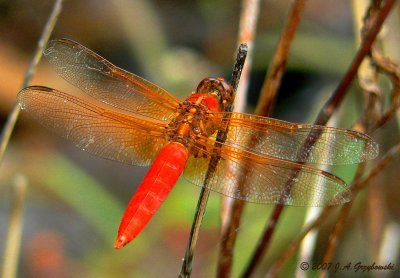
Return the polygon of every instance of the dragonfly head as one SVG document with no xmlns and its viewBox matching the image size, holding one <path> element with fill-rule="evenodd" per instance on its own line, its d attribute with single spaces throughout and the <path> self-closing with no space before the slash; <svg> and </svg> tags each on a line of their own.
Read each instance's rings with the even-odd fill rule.
<svg viewBox="0 0 400 278">
<path fill-rule="evenodd" d="M 224 78 L 219 77 L 217 78 L 206 78 L 201 81 L 198 86 L 195 93 L 214 95 L 216 96 L 220 105 L 221 110 L 225 110 L 225 108 L 231 104 L 233 100 L 234 91 L 231 85 L 227 82 L 226 82 Z"/>
</svg>

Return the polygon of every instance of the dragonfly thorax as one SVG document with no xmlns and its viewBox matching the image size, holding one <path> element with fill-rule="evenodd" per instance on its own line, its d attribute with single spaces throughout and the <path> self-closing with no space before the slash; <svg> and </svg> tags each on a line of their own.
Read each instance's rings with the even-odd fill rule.
<svg viewBox="0 0 400 278">
<path fill-rule="evenodd" d="M 178 108 L 175 116 L 167 126 L 169 139 L 173 141 L 177 141 L 188 147 L 191 147 L 195 141 L 205 137 L 208 138 L 217 131 L 221 124 L 221 117 L 216 115 L 220 112 L 225 111 L 226 107 L 232 104 L 233 92 L 233 88 L 222 78 L 204 78 L 199 84 L 195 92 L 184 101 Z"/>
<path fill-rule="evenodd" d="M 175 116 L 167 126 L 167 133 L 169 137 L 169 140 L 179 142 L 188 147 L 193 146 L 194 142 L 202 138 L 209 137 L 217 131 L 221 123 L 220 118 L 215 116 L 213 113 L 218 111 L 218 101 L 215 95 L 193 94 L 180 105 L 177 110 Z"/>
</svg>

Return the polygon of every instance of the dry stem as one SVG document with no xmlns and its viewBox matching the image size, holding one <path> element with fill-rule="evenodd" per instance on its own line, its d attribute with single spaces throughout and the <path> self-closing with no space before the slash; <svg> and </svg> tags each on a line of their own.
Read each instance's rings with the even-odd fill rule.
<svg viewBox="0 0 400 278">
<path fill-rule="evenodd" d="M 253 44 L 259 12 L 260 2 L 259 0 L 244 0 L 242 3 L 242 7 L 238 39 L 239 43 L 246 43 L 249 50 L 238 88 L 235 99 L 235 111 L 243 112 L 245 106 L 246 94 L 249 81 L 250 70 L 252 63 L 252 54 Z M 243 202 L 230 199 L 231 198 L 223 197 L 223 206 L 221 214 L 222 221 L 221 230 L 221 242 L 217 267 L 217 277 L 230 277 L 231 275 L 233 260 L 233 252 L 236 239 L 236 227 L 240 224 L 241 212 L 240 207 Z"/>
<path fill-rule="evenodd" d="M 387 0 L 379 13 L 371 17 L 370 24 L 365 30 L 365 36 L 349 68 L 339 84 L 331 96 L 320 111 L 317 118 L 314 123 L 318 125 L 325 125 L 329 119 L 339 106 L 345 95 L 349 86 L 354 78 L 363 59 L 369 54 L 371 47 L 377 36 L 381 28 L 384 21 L 391 10 L 395 0 Z M 270 243 L 274 231 L 283 209 L 283 205 L 276 205 L 268 224 L 267 224 L 261 239 L 252 258 L 248 267 L 244 273 L 243 277 L 249 277 L 253 272 L 256 266 L 261 260 L 262 257 Z M 316 140 L 305 140 L 304 148 L 312 147 L 319 138 L 312 138 Z"/>
<path fill-rule="evenodd" d="M 59 15 L 61 13 L 63 0 L 56 0 L 51 13 L 46 24 L 45 25 L 35 51 L 31 62 L 26 72 L 21 89 L 28 86 L 30 82 L 40 60 L 41 59 L 43 50 L 48 41 L 56 23 Z M 2 161 L 14 127 L 19 115 L 20 109 L 19 105 L 16 103 L 13 108 L 12 112 L 10 113 L 0 138 L 0 165 Z"/>
<path fill-rule="evenodd" d="M 12 206 L 11 210 L 7 236 L 5 249 L 3 266 L 2 277 L 7 278 L 16 277 L 20 250 L 23 221 L 23 210 L 24 206 L 27 187 L 27 182 L 25 177 L 18 175 L 15 179 L 13 190 Z"/>
<path fill-rule="evenodd" d="M 267 276 L 275 277 L 282 267 L 294 254 L 297 250 L 305 236 L 312 230 L 320 226 L 327 219 L 335 207 L 329 207 L 325 207 L 317 219 L 316 219 L 305 227 L 301 233 L 290 245 L 282 254 L 276 261 L 274 265 L 270 269 Z M 391 164 L 400 154 L 400 143 L 393 147 L 386 153 L 383 156 L 373 167 L 366 175 L 357 179 L 353 183 L 351 190 L 352 194 L 355 195 L 361 190 L 362 190 L 368 185 L 369 181 L 382 171 L 385 168 Z"/>
</svg>

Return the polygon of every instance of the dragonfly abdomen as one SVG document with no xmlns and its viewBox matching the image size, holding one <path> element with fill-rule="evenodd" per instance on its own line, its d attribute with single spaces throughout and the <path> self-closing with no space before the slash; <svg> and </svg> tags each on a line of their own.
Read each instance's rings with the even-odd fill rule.
<svg viewBox="0 0 400 278">
<path fill-rule="evenodd" d="M 176 142 L 170 142 L 162 148 L 149 171 L 144 178 L 130 202 L 123 216 L 118 232 L 118 236 L 114 246 L 118 249 L 121 248 L 135 238 L 143 229 L 160 206 L 167 196 L 181 174 L 188 158 L 188 149 L 180 143 Z"/>
</svg>

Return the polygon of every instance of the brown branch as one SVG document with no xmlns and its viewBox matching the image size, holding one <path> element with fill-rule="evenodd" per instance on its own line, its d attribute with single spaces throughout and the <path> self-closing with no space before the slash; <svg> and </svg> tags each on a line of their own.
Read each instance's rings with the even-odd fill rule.
<svg viewBox="0 0 400 278">
<path fill-rule="evenodd" d="M 270 66 L 265 80 L 261 90 L 261 94 L 257 105 L 255 113 L 259 115 L 266 116 L 270 115 L 276 98 L 277 92 L 280 86 L 284 71 L 288 60 L 289 52 L 304 10 L 306 0 L 295 0 L 290 9 L 285 26 L 277 46 L 272 62 Z"/>
<path fill-rule="evenodd" d="M 13 188 L 13 193 L 12 206 L 8 226 L 8 230 L 7 237 L 5 242 L 6 244 L 4 254 L 2 277 L 17 277 L 17 272 L 18 262 L 20 250 L 21 240 L 23 221 L 23 211 L 25 202 L 25 198 L 27 189 L 27 180 L 21 175 L 16 176 Z"/>
<path fill-rule="evenodd" d="M 242 0 L 242 6 L 239 26 L 238 45 L 243 43 L 247 44 L 249 50 L 243 70 L 239 85 L 236 93 L 235 102 L 235 111 L 243 112 L 245 108 L 246 103 L 246 99 L 248 86 L 250 73 L 252 64 L 252 55 L 253 51 L 254 39 L 256 32 L 256 28 L 258 20 L 260 5 L 260 0 Z"/>
<path fill-rule="evenodd" d="M 237 232 L 237 227 L 239 226 L 243 208 L 243 201 L 232 200 L 231 198 L 225 197 L 223 201 L 221 233 L 221 241 L 218 258 L 217 267 L 217 277 L 231 277 L 232 266 L 233 262 L 233 255 Z M 239 43 L 245 43 L 248 45 L 249 51 L 243 70 L 240 86 L 239 84 L 235 100 L 235 110 L 243 112 L 245 104 L 246 95 L 252 60 L 252 51 L 255 33 L 259 14 L 260 0 L 243 0 L 239 28 L 239 33 L 238 37 Z"/>
<path fill-rule="evenodd" d="M 188 242 L 179 277 L 184 278 L 190 277 L 192 269 L 192 263 L 195 249 L 200 228 L 205 211 L 210 191 L 208 184 L 214 174 L 220 158 L 219 156 L 213 156 L 209 163 L 204 182 L 204 185 L 201 190 L 197 206 L 189 237 Z M 230 83 L 234 90 L 236 92 L 243 67 L 245 62 L 248 49 L 246 44 L 241 44 L 238 49 L 237 55 Z M 225 142 L 229 126 L 227 126 L 225 130 L 219 130 L 216 137 L 216 141 L 214 145 L 218 147 Z M 233 108 L 233 98 L 228 105 L 225 112 L 231 112 Z M 226 113 L 225 118 L 229 118 L 232 113 Z"/>
<path fill-rule="evenodd" d="M 333 229 L 330 234 L 328 242 L 323 258 L 321 262 L 331 262 L 333 256 L 337 246 L 339 242 L 339 239 L 342 234 L 344 226 L 347 220 L 354 202 L 354 201 L 343 204 L 341 208 Z M 357 170 L 356 179 L 361 177 L 363 172 L 365 168 L 364 165 L 360 165 Z M 322 270 L 320 273 L 320 277 L 327 277 L 327 271 Z M 356 194 L 353 193 L 352 196 L 353 200 L 356 198 Z"/>
<path fill-rule="evenodd" d="M 399 155 L 400 149 L 400 143 L 390 149 L 371 170 L 365 177 L 360 177 L 363 169 L 359 169 L 356 175 L 356 179 L 353 184 L 351 189 L 354 197 L 367 185 L 370 180 L 378 174 Z M 291 245 L 270 270 L 270 274 L 276 274 L 287 260 L 291 257 L 298 248 L 303 238 L 313 229 L 317 228 L 329 214 L 333 211 L 328 207 L 323 212 L 315 221 L 305 228 L 302 234 Z M 374 63 L 377 69 L 389 75 L 393 86 L 392 95 L 398 94 L 399 76 L 399 67 L 388 59 L 381 56 L 377 56 L 378 52 L 374 47 L 372 55 L 375 61 Z M 339 220 L 334 229 L 331 236 L 329 245 L 325 254 L 324 261 L 331 261 L 332 255 L 345 220 L 346 220 L 351 208 L 352 202 L 344 205 L 339 215 Z M 375 130 L 381 127 L 385 123 L 390 120 L 395 116 L 395 112 L 399 105 L 396 97 L 392 97 L 392 103 L 390 108 L 376 121 L 375 126 L 371 126 L 371 130 Z M 374 90 L 368 92 L 372 95 L 375 95 Z M 368 114 L 368 109 L 365 113 Z"/>
<path fill-rule="evenodd" d="M 268 116 L 272 110 L 273 105 L 275 101 L 277 91 L 279 87 L 288 58 L 289 50 L 293 40 L 303 12 L 305 4 L 305 0 L 296 0 L 293 4 L 289 12 L 285 26 L 280 39 L 272 62 L 264 83 L 260 98 L 259 103 L 255 112 L 260 115 Z M 239 200 L 234 200 L 232 206 L 232 211 L 226 227 L 222 235 L 223 241 L 221 249 L 221 253 L 219 261 L 220 266 L 218 272 L 219 277 L 229 277 L 231 270 L 233 249 L 235 242 L 237 233 L 236 233 L 244 209 L 245 203 Z"/>
<path fill-rule="evenodd" d="M 391 119 L 392 119 L 394 115 L 400 106 L 400 67 L 388 58 L 383 56 L 383 55 L 375 46 L 372 50 L 371 57 L 373 61 L 373 65 L 377 68 L 377 70 L 387 75 L 392 83 L 392 91 L 391 102 L 390 106 L 375 124 L 374 129 L 378 129 L 387 123 Z"/>
<path fill-rule="evenodd" d="M 338 220 L 335 224 L 335 226 L 330 235 L 328 244 L 326 248 L 324 256 L 321 262 L 331 262 L 333 258 L 334 253 L 336 249 L 340 238 L 343 232 L 344 225 L 348 218 L 352 207 L 355 202 L 348 202 L 342 207 L 338 217 Z M 366 178 L 362 179 L 361 175 L 365 167 L 359 167 L 357 174 L 358 177 L 353 185 L 352 190 L 354 200 L 362 188 L 364 188 L 371 179 L 382 171 L 389 163 L 393 161 L 395 157 L 399 154 L 400 148 L 400 144 L 394 147 L 376 164 L 374 168 Z M 327 277 L 328 275 L 327 270 L 321 271 L 320 277 Z"/>
<path fill-rule="evenodd" d="M 398 66 L 382 55 L 378 50 L 376 46 L 371 48 L 371 53 L 376 66 L 375 71 L 381 70 L 383 72 L 388 75 L 391 80 L 393 86 L 392 95 L 392 107 L 398 107 L 399 99 L 398 97 L 399 91 L 400 72 Z M 353 201 L 344 205 L 339 213 L 338 218 L 334 227 L 330 234 L 328 244 L 325 250 L 325 253 L 321 262 L 331 262 L 338 245 L 339 239 L 342 235 L 344 226 L 349 216 L 353 203 Z M 369 106 L 365 111 L 363 116 L 362 116 L 364 128 L 370 131 L 370 127 L 374 125 L 374 118 L 369 116 L 374 114 L 373 106 Z M 377 14 L 379 10 L 380 1 L 372 1 L 371 7 L 369 8 L 368 13 L 369 17 L 364 17 L 364 26 L 368 26 L 370 21 L 374 14 Z M 361 176 L 365 167 L 359 166 L 356 177 Z M 377 124 L 382 124 L 383 120 L 387 120 L 389 115 L 385 114 Z M 320 277 L 327 277 L 327 270 L 325 270 L 320 273 Z M 377 79 L 375 78 L 374 82 L 376 87 L 378 88 Z M 374 95 L 373 92 L 369 99 L 374 99 Z M 356 199 L 356 196 L 352 197 Z M 374 77 L 376 77 L 375 73 Z"/>
<path fill-rule="evenodd" d="M 33 75 L 42 56 L 43 49 L 47 43 L 56 23 L 59 15 L 61 13 L 63 0 L 56 0 L 51 13 L 46 24 L 45 25 L 43 30 L 33 57 L 31 62 L 25 74 L 24 80 L 21 89 L 29 85 Z M 14 127 L 19 115 L 20 109 L 19 105 L 16 103 L 14 106 L 12 111 L 9 115 L 7 121 L 3 130 L 1 134 L 0 141 L 0 165 L 2 161 Z"/>
<path fill-rule="evenodd" d="M 384 21 L 387 17 L 393 6 L 395 0 L 387 0 L 380 12 L 372 17 L 370 21 L 369 29 L 365 30 L 366 34 L 362 42 L 360 47 L 355 56 L 350 66 L 345 75 L 338 86 L 335 90 L 330 98 L 321 110 L 314 124 L 325 125 L 333 113 L 337 108 L 340 104 L 347 90 L 354 78 L 357 73 L 359 67 L 361 63 L 364 59 L 369 53 L 374 42 L 382 26 Z"/>
<path fill-rule="evenodd" d="M 317 125 L 325 125 L 338 107 L 346 94 L 347 90 L 355 76 L 362 61 L 369 53 L 372 45 L 376 38 L 381 28 L 384 21 L 392 8 L 395 1 L 393 0 L 387 0 L 379 13 L 371 17 L 371 25 L 367 26 L 365 33 L 365 36 L 349 68 L 332 95 L 321 109 L 314 123 Z M 258 244 L 249 265 L 245 271 L 243 277 L 249 277 L 255 269 L 256 265 L 260 262 L 263 255 L 270 244 L 271 239 L 277 223 L 283 210 L 284 205 L 276 205 L 268 223 Z M 301 149 L 303 150 L 311 148 L 317 141 L 319 139 L 319 135 L 312 138 L 307 138 Z M 289 180 L 286 188 L 290 191 L 292 184 L 293 183 Z M 297 170 L 293 172 L 296 174 Z"/>
<path fill-rule="evenodd" d="M 270 269 L 268 273 L 269 276 L 274 277 L 278 274 L 280 270 L 287 261 L 292 257 L 299 247 L 302 241 L 309 232 L 314 229 L 320 226 L 323 222 L 327 220 L 334 208 L 335 207 L 325 207 L 319 216 L 312 222 L 307 225 L 300 234 L 281 255 Z M 396 158 L 400 156 L 400 143 L 390 149 L 373 167 L 366 175 L 355 180 L 352 185 L 350 189 L 353 195 L 355 195 L 362 190 L 367 186 L 371 179 L 378 175 L 384 169 L 392 163 Z"/>
</svg>

